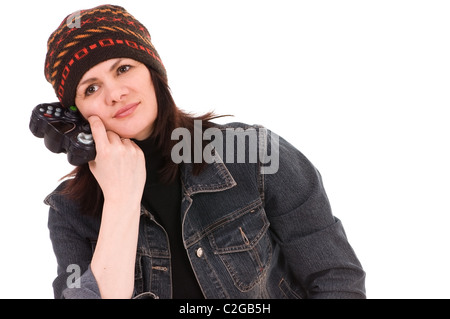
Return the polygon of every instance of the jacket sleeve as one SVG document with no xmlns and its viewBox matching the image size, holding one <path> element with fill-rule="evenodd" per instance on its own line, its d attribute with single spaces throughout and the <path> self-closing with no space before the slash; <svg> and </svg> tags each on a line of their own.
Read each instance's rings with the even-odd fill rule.
<svg viewBox="0 0 450 319">
<path fill-rule="evenodd" d="M 265 210 L 271 224 L 271 230 L 277 242 L 281 248 L 281 252 L 293 281 L 291 285 L 295 286 L 308 298 L 329 298 L 333 299 L 352 298 L 365 299 L 365 273 L 354 251 L 348 241 L 341 221 L 333 215 L 319 172 L 303 154 L 285 140 L 269 131 L 267 138 L 272 158 L 278 151 L 278 171 L 263 175 Z"/>
<path fill-rule="evenodd" d="M 97 283 L 89 265 L 92 257 L 92 246 L 88 239 L 82 237 L 67 219 L 55 207 L 51 206 L 49 210 L 48 226 L 50 234 L 50 237 L 57 262 L 57 276 L 53 283 L 54 295 L 55 299 L 68 299 L 72 298 L 79 299 L 96 299 L 101 297 Z"/>
</svg>

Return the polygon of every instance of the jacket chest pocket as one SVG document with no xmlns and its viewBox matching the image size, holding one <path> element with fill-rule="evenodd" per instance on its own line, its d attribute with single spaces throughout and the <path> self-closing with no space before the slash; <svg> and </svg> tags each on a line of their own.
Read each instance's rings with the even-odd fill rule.
<svg viewBox="0 0 450 319">
<path fill-rule="evenodd" d="M 215 255 L 219 256 L 225 267 L 232 278 L 235 285 L 239 290 L 244 292 L 250 290 L 259 282 L 270 262 L 272 252 L 272 248 L 268 232 L 269 222 L 262 206 L 257 206 L 238 214 L 233 214 L 212 232 L 208 236 Z"/>
</svg>

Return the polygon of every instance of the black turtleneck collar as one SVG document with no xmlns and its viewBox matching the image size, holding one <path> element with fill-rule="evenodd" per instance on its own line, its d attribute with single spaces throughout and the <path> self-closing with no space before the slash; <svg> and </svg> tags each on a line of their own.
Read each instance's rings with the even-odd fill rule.
<svg viewBox="0 0 450 319">
<path fill-rule="evenodd" d="M 133 139 L 133 140 L 143 151 L 147 158 L 147 154 L 148 154 L 154 155 L 158 151 L 156 141 L 154 137 L 150 137 L 144 140 L 137 140 Z"/>
<path fill-rule="evenodd" d="M 146 186 L 150 186 L 150 184 L 154 184 L 159 182 L 158 172 L 161 168 L 163 164 L 163 160 L 162 157 L 161 152 L 157 147 L 156 140 L 152 137 L 150 137 L 141 141 L 137 140 L 133 140 L 141 149 L 145 156 L 147 175 L 147 179 Z"/>
</svg>

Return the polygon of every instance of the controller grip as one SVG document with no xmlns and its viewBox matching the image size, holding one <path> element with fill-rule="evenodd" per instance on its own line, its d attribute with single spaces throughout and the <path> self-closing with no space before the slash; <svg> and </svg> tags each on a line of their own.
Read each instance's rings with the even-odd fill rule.
<svg viewBox="0 0 450 319">
<path fill-rule="evenodd" d="M 69 163 L 75 166 L 81 165 L 95 159 L 96 153 L 95 146 L 90 129 L 89 124 L 83 119 L 81 115 L 74 106 L 69 109 L 65 109 L 57 102 L 55 103 L 45 103 L 37 105 L 32 112 L 29 126 L 30 130 L 36 137 L 43 138 L 45 146 L 53 153 L 66 153 Z"/>
</svg>

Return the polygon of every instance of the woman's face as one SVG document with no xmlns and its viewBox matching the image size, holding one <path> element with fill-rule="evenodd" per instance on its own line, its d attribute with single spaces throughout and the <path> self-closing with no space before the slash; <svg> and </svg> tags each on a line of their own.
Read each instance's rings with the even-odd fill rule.
<svg viewBox="0 0 450 319">
<path fill-rule="evenodd" d="M 151 135 L 154 123 L 157 117 L 157 103 L 156 96 L 151 78 L 150 72 L 145 65 L 135 60 L 127 58 L 115 58 L 99 63 L 84 74 L 77 87 L 75 102 L 78 109 L 86 119 L 93 115 L 99 116 L 105 126 L 106 130 L 113 131 L 123 138 L 132 138 L 143 141 Z"/>
</svg>

